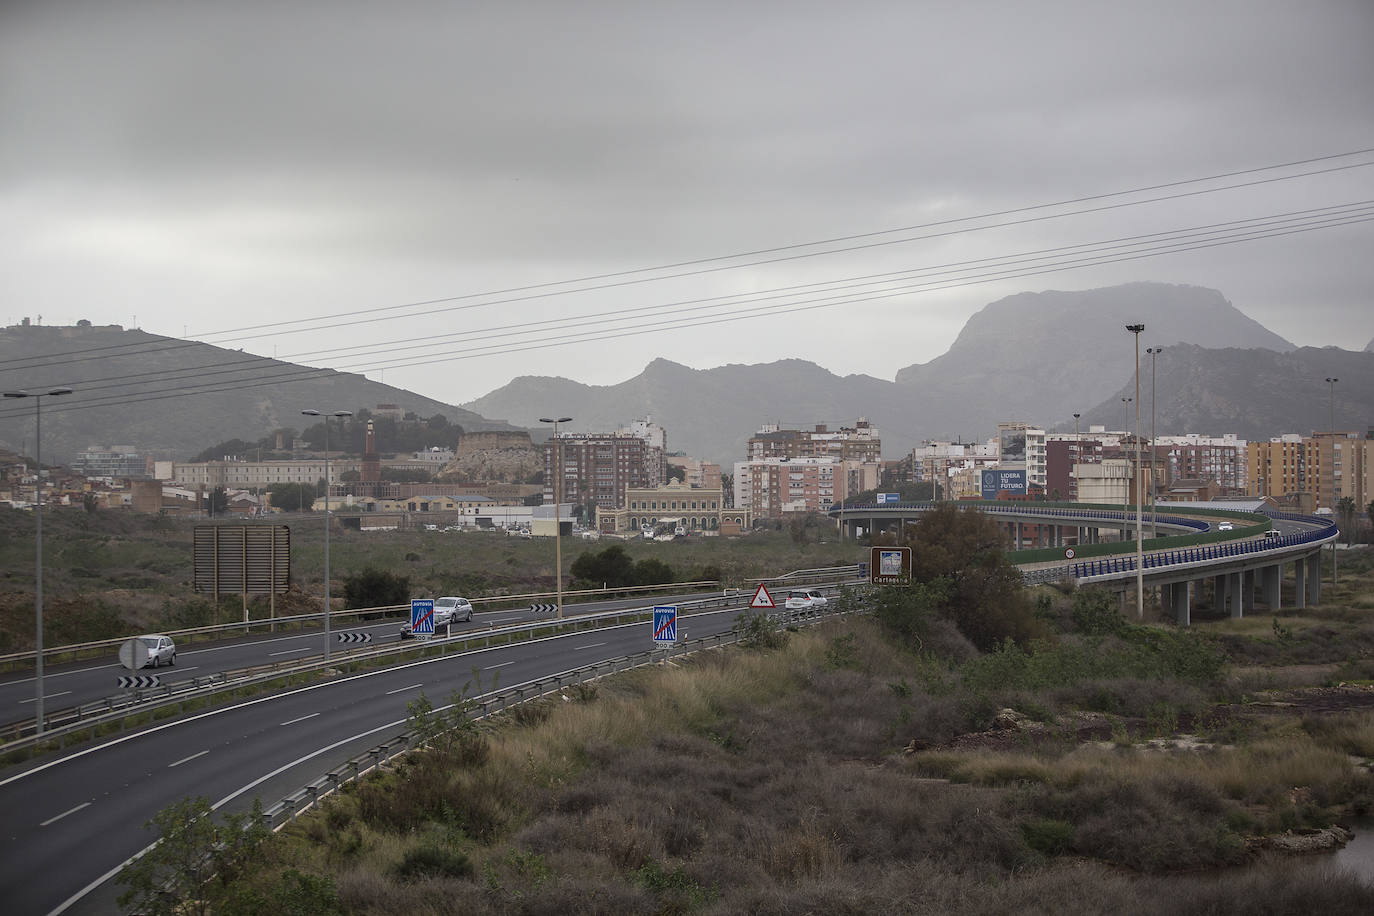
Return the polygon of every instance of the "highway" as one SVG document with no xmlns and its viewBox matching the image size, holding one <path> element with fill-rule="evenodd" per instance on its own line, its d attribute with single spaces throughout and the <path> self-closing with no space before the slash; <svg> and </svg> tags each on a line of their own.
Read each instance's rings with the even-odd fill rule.
<svg viewBox="0 0 1374 916">
<path fill-rule="evenodd" d="M 0 885 L 10 913 L 110 913 L 119 889 L 112 880 L 122 863 L 155 839 L 142 825 L 157 811 L 182 797 L 202 795 L 224 811 L 248 810 L 256 796 L 267 806 L 334 766 L 405 730 L 406 704 L 423 692 L 440 706 L 480 670 L 484 693 L 497 677 L 503 687 L 651 647 L 650 624 L 642 623 L 451 655 L 357 675 L 236 704 L 75 749 L 5 774 L 0 781 L 0 810 L 6 812 L 0 846 Z M 679 637 L 686 640 L 731 628 L 739 608 L 681 618 Z"/>
<path fill-rule="evenodd" d="M 322 628 L 273 634 L 263 633 L 192 645 L 179 644 L 176 666 L 138 670 L 139 675 L 159 675 L 164 684 L 227 671 L 323 655 L 325 642 Z M 45 711 L 48 716 L 60 709 L 85 705 L 122 692 L 117 678 L 135 673 L 123 668 L 113 651 L 108 657 L 46 668 L 44 680 Z M 34 716 L 35 692 L 33 675 L 11 672 L 0 678 L 0 726 L 30 720 Z M 528 609 L 515 608 L 497 611 L 476 611 L 472 623 L 454 623 L 450 632 L 456 637 L 517 622 L 550 619 L 550 615 L 536 615 Z M 373 647 L 399 642 L 400 618 L 355 624 L 351 618 L 347 627 L 334 626 L 330 636 L 336 639 L 331 651 L 340 652 L 336 634 L 341 631 L 371 633 Z M 645 605 L 646 599 L 641 597 L 564 605 L 566 617 Z M 652 603 L 673 604 L 703 597 L 701 593 L 656 596 Z"/>
</svg>

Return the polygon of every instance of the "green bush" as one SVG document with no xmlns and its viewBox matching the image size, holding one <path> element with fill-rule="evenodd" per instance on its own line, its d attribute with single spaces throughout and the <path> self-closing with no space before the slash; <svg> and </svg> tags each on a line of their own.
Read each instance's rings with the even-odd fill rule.
<svg viewBox="0 0 1374 916">
<path fill-rule="evenodd" d="M 369 567 L 356 575 L 344 578 L 345 607 L 350 609 L 400 605 L 410 601 L 410 586 L 408 577 Z"/>
<path fill-rule="evenodd" d="M 465 854 L 459 851 L 443 848 L 434 844 L 425 844 L 408 851 L 392 870 L 394 875 L 403 880 L 412 880 L 417 878 L 437 876 L 458 878 L 471 876 L 474 870 L 471 862 Z"/>
</svg>

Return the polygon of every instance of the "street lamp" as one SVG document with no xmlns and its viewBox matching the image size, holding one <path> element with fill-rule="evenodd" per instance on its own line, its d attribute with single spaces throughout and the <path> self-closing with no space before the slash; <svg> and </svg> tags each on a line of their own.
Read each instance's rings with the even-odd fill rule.
<svg viewBox="0 0 1374 916">
<path fill-rule="evenodd" d="M 326 665 L 330 660 L 331 649 L 330 616 L 331 612 L 330 599 L 330 524 L 329 491 L 330 484 L 329 463 L 329 421 L 331 417 L 340 418 L 342 427 L 342 420 L 353 416 L 352 411 L 334 411 L 326 414 L 314 409 L 301 410 L 302 415 L 314 417 L 323 417 L 325 429 L 324 489 L 325 493 L 324 527 L 325 531 L 324 548 L 324 631 L 325 640 L 324 657 Z"/>
<path fill-rule="evenodd" d="M 557 616 L 561 621 L 563 614 L 561 551 L 561 446 L 559 442 L 558 424 L 569 422 L 574 418 L 568 417 L 540 418 L 539 422 L 553 424 L 554 468 L 555 472 L 554 489 L 555 500 L 554 511 L 555 528 Z"/>
<path fill-rule="evenodd" d="M 1143 560 L 1142 489 L 1139 479 L 1140 465 L 1140 427 L 1139 404 L 1139 336 L 1146 326 L 1142 323 L 1127 325 L 1126 329 L 1133 334 L 1135 346 L 1135 428 L 1136 458 L 1133 473 L 1136 490 L 1136 558 L 1137 604 L 1138 619 L 1143 619 Z"/>
<path fill-rule="evenodd" d="M 1334 385 L 1340 380 L 1335 377 L 1326 377 L 1326 381 L 1329 386 L 1329 430 L 1331 457 L 1330 462 L 1330 482 L 1329 496 L 1333 513 L 1336 505 L 1335 492 L 1335 456 L 1336 448 L 1334 418 Z M 1337 583 L 1337 564 L 1336 543 L 1334 539 L 1332 543 L 1333 553 L 1333 584 Z"/>
<path fill-rule="evenodd" d="M 35 677 L 35 712 L 36 734 L 44 733 L 44 656 L 42 530 L 42 490 L 41 437 L 41 400 L 43 396 L 58 396 L 71 394 L 73 389 L 66 387 L 56 387 L 44 392 L 15 391 L 2 393 L 5 398 L 34 398 L 36 427 L 35 448 L 36 481 L 35 488 L 36 558 L 35 597 L 36 632 Z"/>
<path fill-rule="evenodd" d="M 1157 355 L 1162 352 L 1163 347 L 1153 347 L 1146 350 L 1151 357 L 1151 367 L 1152 371 L 1151 384 L 1151 441 L 1150 464 L 1150 481 L 1152 538 L 1157 537 L 1157 500 L 1155 470 L 1156 444 L 1155 427 L 1156 411 L 1155 406 L 1156 376 L 1155 372 Z"/>
</svg>

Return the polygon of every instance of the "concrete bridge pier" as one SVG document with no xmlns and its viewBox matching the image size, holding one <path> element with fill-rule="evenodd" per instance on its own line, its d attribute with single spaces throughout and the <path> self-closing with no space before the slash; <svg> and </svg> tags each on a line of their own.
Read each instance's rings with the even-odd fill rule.
<svg viewBox="0 0 1374 916">
<path fill-rule="evenodd" d="M 1226 613 L 1228 606 L 1228 591 L 1229 577 L 1223 574 L 1213 576 L 1214 584 L 1214 610 L 1218 613 Z"/>
<path fill-rule="evenodd" d="M 1278 612 L 1281 608 L 1281 594 L 1282 564 L 1275 564 L 1262 568 L 1261 573 L 1261 585 L 1264 602 L 1271 612 Z"/>
<path fill-rule="evenodd" d="M 1312 605 L 1319 605 L 1320 601 L 1321 566 L 1321 556 L 1319 550 L 1306 559 L 1307 571 L 1307 597 Z"/>
<path fill-rule="evenodd" d="M 1306 579 L 1307 563 L 1305 559 L 1299 559 L 1294 563 L 1295 595 L 1295 607 L 1299 609 L 1305 608 L 1307 604 L 1307 586 Z"/>
<path fill-rule="evenodd" d="M 1246 604 L 1246 578 L 1242 570 L 1229 575 L 1228 596 L 1230 603 L 1230 616 L 1235 619 L 1239 619 L 1243 617 Z"/>
<path fill-rule="evenodd" d="M 1165 611 L 1174 617 L 1179 626 L 1190 626 L 1191 584 L 1190 580 L 1162 585 L 1162 599 Z"/>
</svg>

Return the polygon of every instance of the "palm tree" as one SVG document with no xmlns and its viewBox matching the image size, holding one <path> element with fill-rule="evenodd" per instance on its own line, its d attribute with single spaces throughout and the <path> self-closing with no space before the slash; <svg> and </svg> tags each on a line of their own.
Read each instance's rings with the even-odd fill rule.
<svg viewBox="0 0 1374 916">
<path fill-rule="evenodd" d="M 1354 523 L 1356 512 L 1356 504 L 1352 497 L 1346 496 L 1338 500 L 1336 509 L 1341 522 L 1341 528 L 1346 534 L 1347 546 L 1351 546 L 1354 530 Z"/>
</svg>

